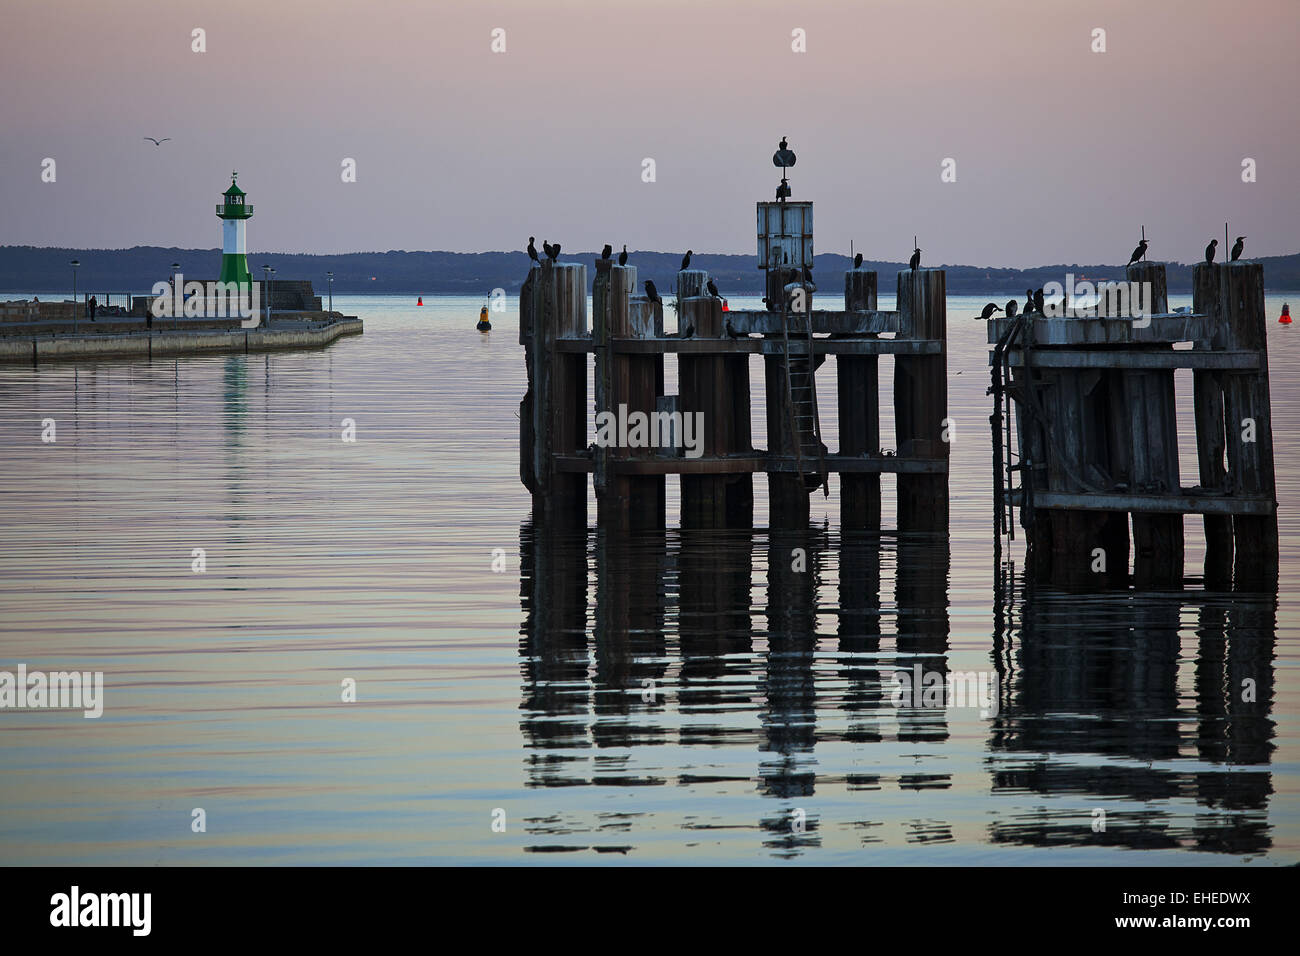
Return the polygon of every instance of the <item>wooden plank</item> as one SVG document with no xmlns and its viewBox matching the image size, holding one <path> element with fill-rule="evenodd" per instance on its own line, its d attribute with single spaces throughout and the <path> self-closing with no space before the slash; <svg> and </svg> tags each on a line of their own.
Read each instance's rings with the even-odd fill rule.
<svg viewBox="0 0 1300 956">
<path fill-rule="evenodd" d="M 665 337 L 641 340 L 621 338 L 610 340 L 610 351 L 634 354 L 782 354 L 780 340 L 751 338 L 718 338 L 712 339 Z M 943 347 L 935 341 L 912 339 L 874 339 L 873 338 L 814 338 L 813 353 L 819 354 L 879 355 L 883 354 L 908 355 L 943 355 Z M 557 339 L 554 347 L 558 352 L 591 353 L 595 347 L 590 338 Z M 806 340 L 791 340 L 791 354 L 808 354 Z"/>
<path fill-rule="evenodd" d="M 1085 368 L 1104 369 L 1121 368 L 1144 369 L 1197 369 L 1250 371 L 1259 369 L 1259 357 L 1256 352 L 1242 351 L 1167 350 L 1155 351 L 1147 349 L 1122 351 L 1111 349 L 1082 350 L 1076 349 L 1037 349 L 1030 352 L 1030 366 L 1037 368 Z M 1016 366 L 1024 365 L 1024 354 L 1018 350 L 1007 350 L 1009 364 Z"/>
<path fill-rule="evenodd" d="M 751 454 L 727 456 L 703 456 L 694 459 L 683 457 L 634 457 L 612 460 L 609 466 L 612 472 L 628 474 L 657 474 L 710 475 L 749 474 L 764 472 L 784 475 L 798 473 L 798 464 L 793 456 Z M 888 456 L 861 456 L 827 455 L 826 462 L 828 472 L 861 475 L 881 474 L 946 475 L 949 469 L 948 461 L 941 459 Z M 592 472 L 595 467 L 593 457 L 586 455 L 567 455 L 555 457 L 557 471 L 580 473 Z"/>
<path fill-rule="evenodd" d="M 1237 496 L 1220 496 L 1194 493 L 1193 489 L 1183 488 L 1178 494 L 1148 495 L 1121 493 L 1072 493 L 1035 490 L 1034 503 L 1037 509 L 1072 509 L 1084 511 L 1116 511 L 1155 514 L 1192 514 L 1265 516 L 1276 514 L 1276 503 L 1266 498 Z"/>
<path fill-rule="evenodd" d="M 810 316 L 814 334 L 860 334 L 899 333 L 899 313 L 872 309 L 838 311 L 812 309 Z M 741 334 L 781 334 L 780 313 L 766 310 L 731 310 L 725 314 L 734 329 Z"/>
<path fill-rule="evenodd" d="M 1148 325 L 1137 325 L 1132 318 L 1038 318 L 1034 323 L 1034 344 L 1041 347 L 1062 346 L 1153 344 L 1170 344 L 1195 341 L 1204 337 L 1205 315 L 1175 314 L 1152 315 Z M 1005 317 L 988 320 L 987 327 L 988 344 L 995 344 L 1011 323 Z"/>
</svg>

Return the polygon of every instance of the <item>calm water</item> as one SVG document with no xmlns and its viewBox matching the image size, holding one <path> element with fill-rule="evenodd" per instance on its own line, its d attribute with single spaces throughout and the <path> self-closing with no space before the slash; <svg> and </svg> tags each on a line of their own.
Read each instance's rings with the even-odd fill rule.
<svg viewBox="0 0 1300 956">
<path fill-rule="evenodd" d="M 99 721 L 72 712 L 0 711 L 0 863 L 120 864 L 523 863 L 1191 864 L 1290 863 L 1300 861 L 1298 660 L 1300 333 L 1273 326 L 1270 342 L 1283 556 L 1277 599 L 1206 594 L 1024 598 L 1014 568 L 1006 600 L 994 598 L 986 352 L 978 299 L 949 299 L 952 529 L 950 544 L 839 535 L 837 496 L 813 496 L 813 527 L 803 533 L 669 533 L 626 540 L 535 535 L 518 473 L 517 414 L 526 379 L 514 301 L 487 337 L 473 331 L 480 299 L 336 296 L 336 305 L 367 320 L 366 333 L 320 352 L 0 369 L 0 669 L 103 670 L 107 703 Z M 994 711 L 895 706 L 893 674 L 922 670 L 989 674 Z M 1188 573 L 1200 573 L 1199 519 L 1189 521 Z M 1195 447 L 1183 442 L 1184 483 L 1195 482 Z M 756 479 L 756 525 L 766 526 L 766 487 Z M 791 549 L 806 549 L 809 574 L 790 571 Z M 1241 680 L 1256 681 L 1257 702 L 1239 702 Z M 56 419 L 57 442 L 40 442 L 43 418 Z M 892 479 L 886 477 L 885 524 L 893 524 Z M 677 483 L 668 481 L 670 524 L 676 524 Z M 763 443 L 762 403 L 755 400 L 755 443 Z M 202 807 L 208 830 L 191 832 L 192 810 Z M 206 573 L 191 571 L 194 548 L 206 551 Z M 356 442 L 340 440 L 345 418 L 355 420 Z M 356 702 L 341 701 L 346 680 L 356 681 Z"/>
</svg>

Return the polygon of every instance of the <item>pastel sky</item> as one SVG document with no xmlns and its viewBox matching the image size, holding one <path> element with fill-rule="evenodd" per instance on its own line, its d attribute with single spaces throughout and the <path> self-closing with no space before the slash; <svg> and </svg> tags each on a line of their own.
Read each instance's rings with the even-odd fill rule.
<svg viewBox="0 0 1300 956">
<path fill-rule="evenodd" d="M 0 101 L 0 243 L 100 247 L 221 245 L 214 207 L 234 168 L 257 211 L 248 228 L 249 252 L 521 248 L 530 233 L 582 251 L 610 242 L 640 249 L 753 252 L 754 201 L 771 198 L 779 177 L 769 158 L 783 134 L 798 154 L 793 197 L 816 201 L 817 250 L 847 252 L 851 238 L 869 258 L 904 260 L 917 233 L 927 262 L 1007 266 L 1124 261 L 1144 223 L 1154 258 L 1193 261 L 1228 219 L 1256 256 L 1300 252 L 1299 2 L 1295 0 L 803 0 L 431 0 L 6 0 L 0 42 L 5 92 Z M 206 53 L 191 52 L 191 30 L 206 29 Z M 1258 182 L 1242 183 L 1241 162 L 1256 160 Z M 341 182 L 343 159 L 356 159 L 357 182 Z M 956 160 L 956 183 L 939 180 L 944 158 Z M 505 29 L 506 53 L 491 52 L 492 29 Z M 56 160 L 57 182 L 40 181 L 45 157 Z M 1093 29 L 1106 30 L 1106 53 L 1092 53 Z M 806 30 L 807 53 L 791 51 L 794 29 Z M 657 182 L 642 182 L 642 160 L 655 159 Z M 142 136 L 173 138 L 157 148 Z"/>
</svg>

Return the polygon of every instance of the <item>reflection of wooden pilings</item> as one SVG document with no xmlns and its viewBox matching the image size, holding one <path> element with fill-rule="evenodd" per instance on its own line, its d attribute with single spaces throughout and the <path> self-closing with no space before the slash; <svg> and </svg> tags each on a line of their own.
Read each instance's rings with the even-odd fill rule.
<svg viewBox="0 0 1300 956">
<path fill-rule="evenodd" d="M 837 355 L 836 362 L 840 455 L 878 454 L 880 449 L 878 355 Z M 841 474 L 841 526 L 846 529 L 880 530 L 881 522 L 881 486 L 879 474 Z M 877 272 L 852 269 L 845 273 L 845 310 L 875 310 L 877 306 Z M 878 338 L 873 333 L 863 337 Z"/>
<path fill-rule="evenodd" d="M 900 336 L 937 340 L 943 350 L 938 355 L 898 356 L 895 362 L 894 385 L 897 455 L 948 460 L 949 446 L 944 437 L 947 420 L 945 272 L 939 268 L 900 271 L 897 280 L 897 302 Z M 948 478 L 945 474 L 899 474 L 897 479 L 898 527 L 900 532 L 948 532 L 949 521 Z"/>
<path fill-rule="evenodd" d="M 743 454 L 751 452 L 748 355 L 682 355 L 678 359 L 680 405 L 684 421 L 699 412 L 703 431 L 693 433 L 705 456 Z M 753 487 L 751 474 L 681 476 L 681 510 L 683 527 L 704 528 L 747 528 L 752 526 Z M 679 323 L 685 328 L 694 328 L 696 339 L 721 339 L 724 334 L 721 300 L 705 295 L 681 299 Z"/>
<path fill-rule="evenodd" d="M 1250 262 L 1196 265 L 1193 284 L 1205 310 L 1213 316 L 1214 333 L 1223 335 L 1228 350 L 1256 353 L 1259 369 L 1223 373 L 1222 379 L 1228 486 L 1234 494 L 1260 496 L 1276 501 L 1273 443 L 1272 439 L 1262 265 Z M 1270 590 L 1276 586 L 1278 571 L 1278 534 L 1276 513 L 1265 515 L 1236 515 L 1231 519 L 1235 541 L 1234 590 Z M 1213 399 L 1207 396 L 1208 411 L 1212 413 Z"/>
<path fill-rule="evenodd" d="M 534 291 L 532 364 L 533 400 L 533 432 L 534 510 L 540 521 L 586 526 L 587 478 L 583 473 L 562 472 L 556 469 L 554 455 L 578 455 L 586 449 L 586 355 L 557 351 L 556 340 L 586 336 L 586 266 L 573 263 L 555 263 L 543 261 Z"/>
<path fill-rule="evenodd" d="M 1125 370 L 1121 375 L 1123 406 L 1112 418 L 1112 426 L 1119 431 L 1114 437 L 1128 446 L 1130 488 L 1176 494 L 1180 488 L 1174 370 Z M 1140 588 L 1155 586 L 1181 586 L 1184 571 L 1183 522 L 1181 515 L 1157 515 L 1136 513 L 1132 513 L 1134 585 Z M 1148 314 L 1168 313 L 1165 266 L 1161 263 L 1139 262 L 1126 267 L 1129 283 L 1150 283 L 1151 292 L 1145 303 Z M 1152 351 L 1171 350 L 1172 346 L 1152 347 Z"/>
</svg>

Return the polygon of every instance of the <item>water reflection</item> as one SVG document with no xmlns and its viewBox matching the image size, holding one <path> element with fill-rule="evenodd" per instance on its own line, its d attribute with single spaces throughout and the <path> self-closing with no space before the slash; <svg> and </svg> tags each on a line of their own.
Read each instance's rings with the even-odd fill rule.
<svg viewBox="0 0 1300 956">
<path fill-rule="evenodd" d="M 952 765 L 971 750 L 972 737 L 954 740 L 953 710 L 896 699 L 896 672 L 915 668 L 944 677 L 956 669 L 950 639 L 948 541 L 825 531 L 664 531 L 632 535 L 550 531 L 525 523 L 521 529 L 521 714 L 526 782 L 531 787 L 665 787 L 712 793 L 754 792 L 763 800 L 756 818 L 738 823 L 719 813 L 684 811 L 672 825 L 688 831 L 747 830 L 768 854 L 791 857 L 820 851 L 828 827 L 857 830 L 861 844 L 880 842 L 892 827 L 911 845 L 974 841 L 1008 846 L 1109 846 L 1256 853 L 1272 847 L 1265 813 L 1271 788 L 1274 598 L 1188 593 L 1079 596 L 1006 589 L 981 665 L 994 683 L 995 706 L 974 725 L 976 778 L 959 781 Z M 549 850 L 586 848 L 593 828 L 538 817 L 532 832 Z M 656 829 L 619 819 L 622 852 L 636 849 L 636 836 Z M 903 811 L 889 795 L 912 794 Z"/>
<path fill-rule="evenodd" d="M 1185 848 L 1232 853 L 1259 853 L 1271 847 L 1265 813 L 1272 786 L 1268 765 L 1273 745 L 1273 651 L 1276 617 L 1275 595 L 1219 595 L 1202 592 L 1069 596 L 1027 592 L 998 617 L 994 653 L 1004 697 L 989 740 L 994 759 L 993 792 L 1068 798 L 1020 818 L 1000 820 L 989 829 L 992 842 L 1040 846 L 1093 844 L 1129 848 Z M 1194 654 L 1183 654 L 1183 639 L 1195 642 Z M 1180 803 L 1197 808 L 1189 820 Z"/>
</svg>

